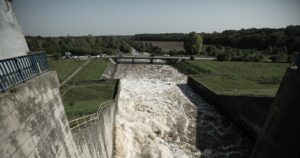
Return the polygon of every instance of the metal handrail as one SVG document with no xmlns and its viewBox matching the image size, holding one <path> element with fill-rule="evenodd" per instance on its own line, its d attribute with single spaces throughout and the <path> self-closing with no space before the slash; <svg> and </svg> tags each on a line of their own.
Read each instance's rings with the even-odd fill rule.
<svg viewBox="0 0 300 158">
<path fill-rule="evenodd" d="M 97 112 L 89 115 L 85 116 L 69 121 L 69 125 L 70 124 L 74 122 L 76 123 L 75 126 L 71 127 L 71 130 L 73 130 L 83 125 L 85 125 L 85 127 L 88 122 L 96 121 L 99 117 L 99 116 L 104 109 L 105 109 L 113 103 L 115 102 L 115 99 L 111 99 L 113 100 L 109 100 L 104 102 L 100 104 L 97 110 Z"/>
<path fill-rule="evenodd" d="M 47 59 L 46 53 L 45 52 L 42 52 L 38 53 L 12 58 L 0 60 L 0 91 L 4 91 L 16 85 L 32 78 L 48 70 L 49 70 L 49 65 Z"/>
</svg>

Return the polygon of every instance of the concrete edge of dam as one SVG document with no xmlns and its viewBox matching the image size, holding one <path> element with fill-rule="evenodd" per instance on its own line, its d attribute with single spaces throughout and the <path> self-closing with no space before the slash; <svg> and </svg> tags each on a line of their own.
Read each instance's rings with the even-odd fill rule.
<svg viewBox="0 0 300 158">
<path fill-rule="evenodd" d="M 203 96 L 210 104 L 214 105 L 234 122 L 255 140 L 257 138 L 261 130 L 268 112 L 274 97 L 258 96 L 248 96 L 226 95 L 216 94 L 216 93 L 199 81 L 188 75 L 188 80 L 187 84 L 196 92 L 201 96 Z"/>
<path fill-rule="evenodd" d="M 189 76 L 188 79 L 188 85 L 197 93 L 204 97 L 209 102 L 213 104 L 221 111 L 227 115 L 234 122 L 256 140 L 255 146 L 252 151 L 251 158 L 266 158 L 299 157 L 300 154 L 299 149 L 299 142 L 298 135 L 300 131 L 300 126 L 296 123 L 300 118 L 299 114 L 300 110 L 299 108 L 300 86 L 300 71 L 288 68 L 286 72 L 275 97 L 235 96 L 218 95 L 203 84 Z"/>
<path fill-rule="evenodd" d="M 113 133 L 115 114 L 117 103 L 114 104 L 103 111 L 102 112 L 98 120 L 88 124 L 87 127 L 82 128 L 80 132 L 75 132 L 71 131 L 65 112 L 59 90 L 59 83 L 56 72 L 50 71 L 40 75 L 17 86 L 4 93 L 0 93 L 0 124 L 2 128 L 0 130 L 0 157 L 6 158 L 7 157 L 35 157 L 39 158 L 50 157 L 70 157 L 74 158 L 89 157 L 112 157 L 113 153 Z M 115 88 L 118 92 L 118 87 Z"/>
</svg>

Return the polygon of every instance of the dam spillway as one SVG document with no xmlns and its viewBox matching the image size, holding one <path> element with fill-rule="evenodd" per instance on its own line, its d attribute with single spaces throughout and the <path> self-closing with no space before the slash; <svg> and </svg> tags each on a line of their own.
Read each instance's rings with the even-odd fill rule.
<svg viewBox="0 0 300 158">
<path fill-rule="evenodd" d="M 166 65 L 125 65 L 121 64 L 117 66 L 115 78 L 120 78 L 120 89 L 118 101 L 118 106 L 116 114 L 115 131 L 115 145 L 114 154 L 116 158 L 147 157 L 208 157 L 249 157 L 254 142 L 246 135 L 242 132 L 216 110 L 213 105 L 208 104 L 198 95 L 191 90 L 186 84 L 187 77 L 179 72 L 173 67 Z"/>
</svg>

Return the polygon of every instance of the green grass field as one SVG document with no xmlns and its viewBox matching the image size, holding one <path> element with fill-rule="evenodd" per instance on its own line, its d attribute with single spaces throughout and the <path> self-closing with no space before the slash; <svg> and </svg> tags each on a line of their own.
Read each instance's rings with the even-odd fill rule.
<svg viewBox="0 0 300 158">
<path fill-rule="evenodd" d="M 69 82 L 87 81 L 90 80 L 96 80 L 100 79 L 101 76 L 107 66 L 108 62 L 104 60 L 100 59 L 92 59 L 89 63 L 78 72 Z"/>
<path fill-rule="evenodd" d="M 58 75 L 59 81 L 61 82 L 63 81 L 81 66 L 87 61 L 80 61 L 68 59 L 69 60 L 57 60 L 49 59 L 48 61 L 51 69 L 56 71 Z"/>
<path fill-rule="evenodd" d="M 68 87 L 65 91 L 64 95 L 63 96 L 63 101 L 65 108 L 66 113 L 69 120 L 72 120 L 76 118 L 91 114 L 96 112 L 100 104 L 108 100 L 113 99 L 113 96 L 116 84 L 116 80 L 106 80 L 106 81 L 94 83 L 86 84 L 82 84 L 74 86 Z"/>
<path fill-rule="evenodd" d="M 85 66 L 72 78 L 60 89 L 66 113 L 69 121 L 74 119 L 80 117 L 90 114 L 95 113 L 100 105 L 105 101 L 113 99 L 113 96 L 116 84 L 116 80 L 100 80 L 101 75 L 105 70 L 108 64 L 107 60 L 97 59 L 90 59 L 89 63 Z M 68 60 L 50 60 L 49 62 L 52 69 L 57 71 L 58 77 L 60 78 L 60 82 L 67 78 L 82 65 L 87 61 L 78 61 L 72 60 L 66 59 Z"/>
<path fill-rule="evenodd" d="M 219 94 L 236 95 L 245 95 L 268 96 L 275 96 L 283 76 L 289 64 L 275 63 L 268 63 L 246 62 L 231 62 L 209 61 L 185 61 L 175 66 L 181 71 L 192 76 L 204 84 L 209 88 Z"/>
</svg>

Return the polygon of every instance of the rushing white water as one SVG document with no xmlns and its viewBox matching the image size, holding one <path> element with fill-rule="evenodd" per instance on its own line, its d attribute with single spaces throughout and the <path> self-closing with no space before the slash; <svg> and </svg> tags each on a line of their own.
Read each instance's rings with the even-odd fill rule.
<svg viewBox="0 0 300 158">
<path fill-rule="evenodd" d="M 116 158 L 149 158 L 147 157 L 160 158 L 170 157 L 178 158 L 207 156 L 208 157 L 226 157 L 233 156 L 242 157 L 246 156 L 252 143 L 248 139 L 227 120 L 217 113 L 213 106 L 209 105 L 200 97 L 193 92 L 186 84 L 186 76 L 178 72 L 175 68 L 165 65 L 119 65 L 116 73 L 115 78 L 121 78 L 120 85 L 120 92 L 118 100 L 118 108 L 116 116 L 115 139 L 115 149 L 114 153 Z"/>
</svg>

